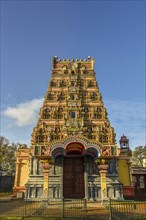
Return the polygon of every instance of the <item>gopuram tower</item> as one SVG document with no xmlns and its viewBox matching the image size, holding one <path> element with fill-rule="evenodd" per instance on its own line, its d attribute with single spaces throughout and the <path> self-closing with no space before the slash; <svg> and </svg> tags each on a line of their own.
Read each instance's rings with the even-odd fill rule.
<svg viewBox="0 0 146 220">
<path fill-rule="evenodd" d="M 107 116 L 107 111 L 104 105 L 102 98 L 96 79 L 94 69 L 94 59 L 90 57 L 86 60 L 61 60 L 56 57 L 52 58 L 52 71 L 48 87 L 36 126 L 33 130 L 31 144 L 30 148 L 22 147 L 17 150 L 16 173 L 14 191 L 15 194 L 20 191 L 25 191 L 28 199 L 47 198 L 61 199 L 62 198 L 85 198 L 88 200 L 106 200 L 108 197 L 113 198 L 119 198 L 123 196 L 123 186 L 119 179 L 119 173 L 117 163 L 117 148 L 114 131 Z"/>
</svg>

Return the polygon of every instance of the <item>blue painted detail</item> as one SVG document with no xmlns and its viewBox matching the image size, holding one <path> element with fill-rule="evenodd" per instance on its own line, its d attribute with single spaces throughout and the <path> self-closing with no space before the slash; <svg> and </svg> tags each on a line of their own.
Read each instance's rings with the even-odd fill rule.
<svg viewBox="0 0 146 220">
<path fill-rule="evenodd" d="M 56 148 L 52 151 L 52 155 L 55 159 L 57 156 L 64 156 L 65 155 L 65 151 L 64 148 L 60 147 Z"/>
<path fill-rule="evenodd" d="M 97 159 L 98 158 L 100 153 L 99 152 L 97 149 L 93 147 L 90 147 L 86 149 L 85 154 L 85 155 L 89 155 L 95 159 Z"/>
</svg>

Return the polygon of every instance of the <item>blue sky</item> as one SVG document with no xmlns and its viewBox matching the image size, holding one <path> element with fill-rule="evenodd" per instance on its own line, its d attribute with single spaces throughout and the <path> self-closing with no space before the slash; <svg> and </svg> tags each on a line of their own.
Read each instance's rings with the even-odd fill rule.
<svg viewBox="0 0 146 220">
<path fill-rule="evenodd" d="M 117 136 L 117 144 L 123 132 L 130 140 L 131 149 L 136 146 L 145 144 L 145 75 L 145 1 L 51 1 L 10 1 L 1 1 L 1 100 L 1 134 L 11 141 L 25 143 L 29 145 L 30 143 L 32 129 L 35 125 L 39 109 L 46 91 L 51 71 L 51 58 L 57 54 L 60 58 L 80 58 L 85 59 L 89 55 L 95 59 L 95 68 L 96 76 L 105 106 L 108 111 L 111 124 L 115 129 Z"/>
</svg>

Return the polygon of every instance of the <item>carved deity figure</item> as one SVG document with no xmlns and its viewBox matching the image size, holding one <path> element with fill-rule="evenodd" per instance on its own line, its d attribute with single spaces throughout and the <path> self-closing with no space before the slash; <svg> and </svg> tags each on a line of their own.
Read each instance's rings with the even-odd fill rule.
<svg viewBox="0 0 146 220">
<path fill-rule="evenodd" d="M 106 146 L 105 145 L 102 149 L 102 156 L 110 156 L 110 149 Z"/>
<path fill-rule="evenodd" d="M 46 146 L 42 146 L 41 151 L 41 155 L 44 156 L 49 156 L 50 154 L 50 150 L 51 152 L 50 148 L 49 148 Z"/>
</svg>

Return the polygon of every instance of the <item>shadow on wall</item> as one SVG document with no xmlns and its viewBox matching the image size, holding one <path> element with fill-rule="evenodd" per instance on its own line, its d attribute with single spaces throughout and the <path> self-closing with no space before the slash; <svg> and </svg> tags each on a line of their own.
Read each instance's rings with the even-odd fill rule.
<svg viewBox="0 0 146 220">
<path fill-rule="evenodd" d="M 12 176 L 0 176 L 0 192 L 8 192 L 12 191 L 13 186 L 14 182 L 14 177 Z"/>
</svg>

